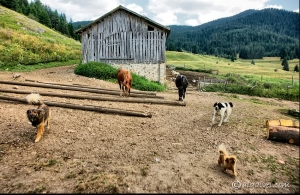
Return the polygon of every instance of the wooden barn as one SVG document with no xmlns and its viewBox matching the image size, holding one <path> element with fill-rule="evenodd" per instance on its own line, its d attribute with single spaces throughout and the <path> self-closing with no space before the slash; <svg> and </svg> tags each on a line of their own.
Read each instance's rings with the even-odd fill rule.
<svg viewBox="0 0 300 195">
<path fill-rule="evenodd" d="M 87 25 L 74 32 L 81 35 L 82 49 L 82 63 L 85 63 L 94 61 L 107 63 L 114 67 L 119 68 L 121 67 L 127 69 L 136 74 L 143 76 L 149 80 L 160 82 L 162 85 L 165 81 L 166 77 L 166 49 L 165 47 L 166 41 L 171 31 L 171 29 L 151 20 L 145 16 L 140 15 L 120 5 L 116 8 Z"/>
</svg>

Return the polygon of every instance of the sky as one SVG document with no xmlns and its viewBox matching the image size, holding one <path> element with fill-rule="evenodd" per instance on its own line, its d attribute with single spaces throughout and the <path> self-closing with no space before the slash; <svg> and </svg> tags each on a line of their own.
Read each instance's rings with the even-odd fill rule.
<svg viewBox="0 0 300 195">
<path fill-rule="evenodd" d="M 47 5 L 54 11 L 65 14 L 68 21 L 72 20 L 73 22 L 82 21 L 92 21 L 97 19 L 120 5 L 125 7 L 158 23 L 165 26 L 172 25 L 181 25 L 196 26 L 218 19 L 232 16 L 249 9 L 260 10 L 266 8 L 274 8 L 283 9 L 289 11 L 294 11 L 299 13 L 299 0 L 83 0 L 40 0 L 42 4 Z M 30 2 L 35 0 L 29 0 Z"/>
</svg>

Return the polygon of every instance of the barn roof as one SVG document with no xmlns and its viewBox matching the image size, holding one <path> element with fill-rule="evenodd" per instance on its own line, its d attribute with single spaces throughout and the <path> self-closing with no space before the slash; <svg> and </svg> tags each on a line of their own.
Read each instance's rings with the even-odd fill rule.
<svg viewBox="0 0 300 195">
<path fill-rule="evenodd" d="M 171 29 L 168 27 L 162 25 L 150 19 L 145 16 L 141 15 L 126 8 L 120 5 L 111 11 L 105 14 L 99 18 L 95 20 L 87 25 L 75 31 L 75 33 L 79 34 L 81 33 L 94 24 L 98 23 L 98 22 L 117 11 L 122 10 L 123 10 L 129 13 L 145 20 L 150 24 L 167 32 L 167 36 L 169 36 Z"/>
</svg>

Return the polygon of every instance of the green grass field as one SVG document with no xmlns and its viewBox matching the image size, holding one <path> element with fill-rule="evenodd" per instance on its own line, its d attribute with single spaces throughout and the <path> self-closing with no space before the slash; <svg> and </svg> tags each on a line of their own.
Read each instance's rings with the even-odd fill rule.
<svg viewBox="0 0 300 195">
<path fill-rule="evenodd" d="M 286 71 L 282 70 L 282 62 L 279 57 L 266 57 L 263 59 L 254 59 L 255 65 L 251 64 L 251 60 L 238 59 L 233 62 L 229 59 L 221 58 L 213 56 L 187 53 L 181 52 L 166 51 L 167 65 L 171 65 L 190 68 L 195 69 L 203 69 L 208 70 L 210 69 L 219 71 L 219 75 L 224 75 L 229 73 L 233 73 L 243 75 L 251 75 L 255 77 L 259 77 L 266 81 L 275 79 L 283 79 L 287 81 L 291 81 L 293 77 L 295 83 L 299 83 L 299 72 L 293 72 L 294 68 L 297 64 L 299 67 L 299 59 L 289 60 L 288 62 L 290 71 Z M 275 73 L 275 68 L 277 70 Z"/>
</svg>

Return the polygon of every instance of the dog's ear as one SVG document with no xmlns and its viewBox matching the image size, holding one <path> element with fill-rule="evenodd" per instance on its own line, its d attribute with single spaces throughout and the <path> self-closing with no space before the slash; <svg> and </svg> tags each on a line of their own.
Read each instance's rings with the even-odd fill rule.
<svg viewBox="0 0 300 195">
<path fill-rule="evenodd" d="M 216 107 L 218 103 L 216 103 L 218 102 L 214 103 L 213 107 Z"/>
<path fill-rule="evenodd" d="M 230 107 L 233 107 L 233 103 L 231 102 L 229 102 Z"/>
<path fill-rule="evenodd" d="M 38 116 L 42 116 L 45 115 L 45 111 L 41 109 L 39 109 L 37 110 Z"/>
<path fill-rule="evenodd" d="M 218 103 L 218 105 L 219 109 L 224 108 L 223 104 L 222 103 Z"/>
</svg>

